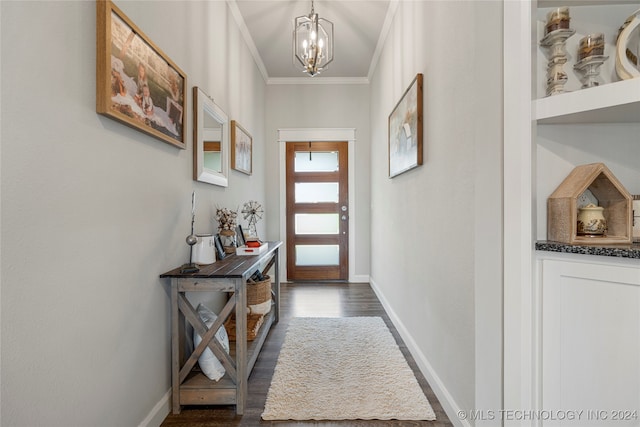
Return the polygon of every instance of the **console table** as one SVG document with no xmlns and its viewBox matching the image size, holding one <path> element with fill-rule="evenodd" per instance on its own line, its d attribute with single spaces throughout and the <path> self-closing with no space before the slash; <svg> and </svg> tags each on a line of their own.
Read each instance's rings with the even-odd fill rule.
<svg viewBox="0 0 640 427">
<path fill-rule="evenodd" d="M 242 256 L 232 254 L 212 264 L 201 266 L 200 271 L 195 273 L 182 274 L 179 267 L 159 276 L 171 279 L 171 316 L 172 352 L 171 356 L 172 384 L 172 412 L 176 414 L 180 413 L 182 405 L 217 404 L 229 404 L 236 405 L 236 414 L 243 414 L 246 405 L 247 393 L 247 380 L 272 324 L 279 320 L 279 309 L 280 289 L 278 259 L 281 242 L 268 242 L 268 250 L 260 255 Z M 246 340 L 247 332 L 247 320 L 246 287 L 247 279 L 257 270 L 272 262 L 275 270 L 272 279 L 272 293 L 274 304 L 271 311 L 266 315 L 262 326 L 255 339 L 248 345 Z M 227 292 L 231 295 L 210 329 L 198 316 L 196 310 L 186 297 L 186 292 L 213 292 Z M 199 357 L 208 346 L 226 369 L 225 376 L 217 382 L 210 380 L 201 372 L 194 369 Z M 235 349 L 231 348 L 228 355 L 214 337 L 218 329 L 234 311 L 236 320 L 236 342 Z M 185 319 L 202 338 L 201 344 L 194 348 L 191 337 L 185 333 L 186 324 Z"/>
</svg>

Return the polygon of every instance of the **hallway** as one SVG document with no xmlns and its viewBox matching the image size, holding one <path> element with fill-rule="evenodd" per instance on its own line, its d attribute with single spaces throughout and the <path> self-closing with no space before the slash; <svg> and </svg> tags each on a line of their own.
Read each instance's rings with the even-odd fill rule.
<svg viewBox="0 0 640 427">
<path fill-rule="evenodd" d="M 291 283 L 283 283 L 281 289 L 281 321 L 272 328 L 249 379 L 249 393 L 245 415 L 241 417 L 235 415 L 234 406 L 194 407 L 185 407 L 180 415 L 170 414 L 163 423 L 163 427 L 215 427 L 268 425 L 291 426 L 340 426 L 395 427 L 424 426 L 443 427 L 452 425 L 423 376 L 419 371 L 415 363 L 370 286 L 362 283 L 351 284 L 333 283 L 329 284 Z M 376 420 L 332 421 L 321 422 L 317 421 L 262 421 L 260 418 L 281 345 L 291 318 L 296 317 L 352 317 L 354 316 L 377 316 L 382 317 L 399 344 L 400 347 L 437 416 L 437 421 L 380 421 Z"/>
</svg>

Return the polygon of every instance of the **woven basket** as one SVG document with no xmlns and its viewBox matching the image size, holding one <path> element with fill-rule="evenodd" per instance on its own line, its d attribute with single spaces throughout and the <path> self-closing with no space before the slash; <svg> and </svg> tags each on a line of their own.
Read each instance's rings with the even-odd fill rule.
<svg viewBox="0 0 640 427">
<path fill-rule="evenodd" d="M 247 340 L 251 341 L 255 339 L 261 326 L 262 326 L 264 319 L 264 315 L 256 314 L 247 314 Z M 227 332 L 228 337 L 230 341 L 236 341 L 236 319 L 234 314 L 225 321 L 224 325 Z"/>
<path fill-rule="evenodd" d="M 265 275 L 265 280 L 261 281 L 253 282 L 247 282 L 247 306 L 257 305 L 265 302 L 271 300 L 271 280 L 269 275 Z"/>
</svg>

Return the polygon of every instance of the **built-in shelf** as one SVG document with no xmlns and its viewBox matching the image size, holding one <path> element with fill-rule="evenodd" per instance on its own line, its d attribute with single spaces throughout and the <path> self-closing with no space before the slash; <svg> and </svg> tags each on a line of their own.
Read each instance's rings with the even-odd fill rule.
<svg viewBox="0 0 640 427">
<path fill-rule="evenodd" d="M 595 87 L 543 98 L 534 101 L 533 112 L 535 118 L 539 124 L 606 123 L 640 123 L 640 78 L 615 82 Z"/>
</svg>

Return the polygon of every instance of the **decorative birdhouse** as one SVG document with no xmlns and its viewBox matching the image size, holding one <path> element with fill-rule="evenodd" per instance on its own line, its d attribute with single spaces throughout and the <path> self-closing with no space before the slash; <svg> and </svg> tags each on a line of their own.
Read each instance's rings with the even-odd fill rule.
<svg viewBox="0 0 640 427">
<path fill-rule="evenodd" d="M 624 187 L 606 166 L 602 162 L 577 166 L 548 198 L 547 222 L 548 226 L 548 240 L 571 244 L 582 245 L 588 244 L 595 245 L 632 244 L 632 197 Z M 605 233 L 591 234 L 583 233 L 578 231 L 578 216 L 580 209 L 590 204 L 603 207 L 603 213 L 606 223 L 606 229 Z"/>
</svg>

